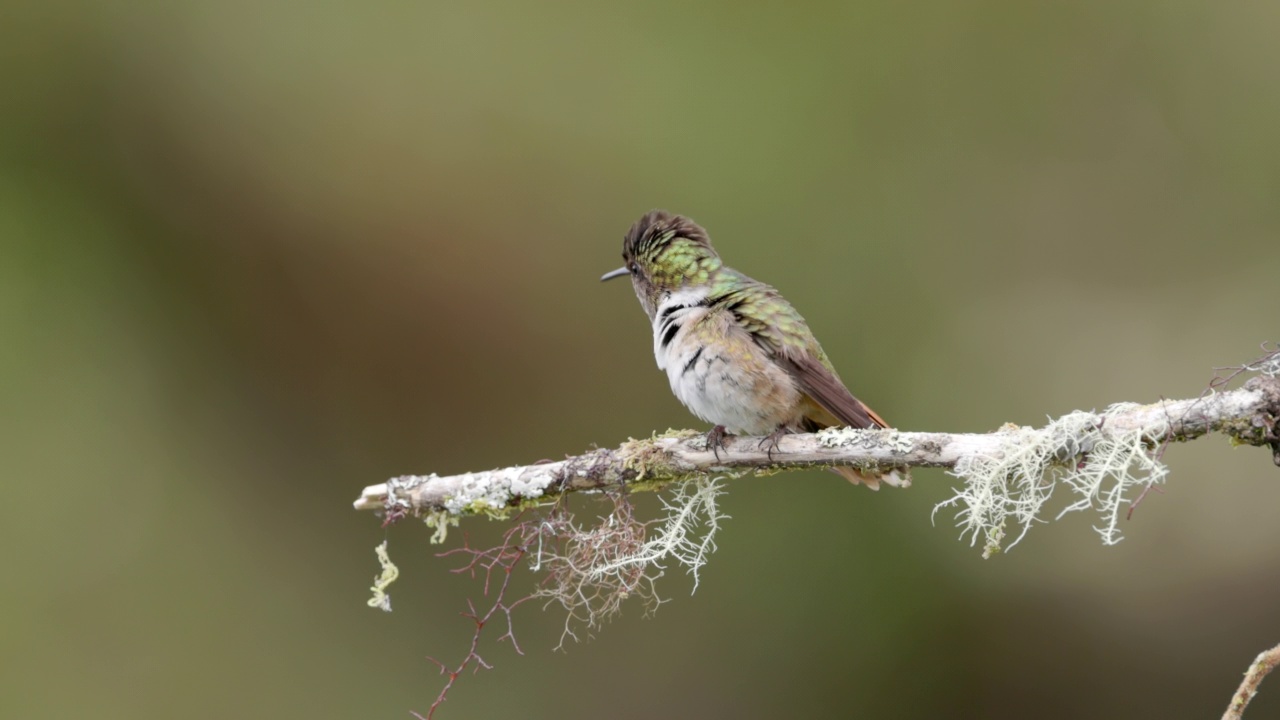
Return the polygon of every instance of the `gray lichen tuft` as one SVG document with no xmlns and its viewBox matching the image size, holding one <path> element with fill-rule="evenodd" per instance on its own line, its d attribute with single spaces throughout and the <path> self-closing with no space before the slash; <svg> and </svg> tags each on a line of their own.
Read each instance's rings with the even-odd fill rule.
<svg viewBox="0 0 1280 720">
<path fill-rule="evenodd" d="M 999 431 L 1004 438 L 997 451 L 961 457 L 950 474 L 965 481 L 952 498 L 937 505 L 933 514 L 946 507 L 958 508 L 955 521 L 974 546 L 981 538 L 984 558 L 1016 545 L 1036 522 L 1046 522 L 1045 506 L 1057 488 L 1066 487 L 1076 498 L 1056 514 L 1055 520 L 1071 512 L 1095 510 L 1101 521 L 1095 528 L 1108 546 L 1123 539 L 1117 527 L 1122 506 L 1141 488 L 1163 482 L 1169 471 L 1156 455 L 1156 439 L 1168 433 L 1168 423 L 1160 420 L 1148 426 L 1102 432 L 1108 418 L 1135 408 L 1132 404 L 1118 404 L 1101 413 L 1074 412 L 1051 422 L 1043 429 L 1007 426 Z M 1013 528 L 1017 528 L 1016 538 L 1006 547 L 1004 543 Z"/>
</svg>

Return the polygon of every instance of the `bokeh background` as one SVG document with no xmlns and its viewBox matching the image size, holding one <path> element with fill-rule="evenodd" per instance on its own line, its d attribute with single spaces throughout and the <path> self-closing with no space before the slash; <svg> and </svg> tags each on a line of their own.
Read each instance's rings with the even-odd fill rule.
<svg viewBox="0 0 1280 720">
<path fill-rule="evenodd" d="M 454 661 L 466 652 L 471 629 L 457 614 L 479 587 L 449 574 L 417 522 L 382 530 L 376 517 L 349 509 L 362 487 L 405 472 L 457 472 L 556 457 L 673 427 L 701 427 L 671 396 L 652 360 L 649 330 L 629 288 L 596 280 L 619 263 L 621 235 L 640 213 L 659 206 L 699 219 L 732 265 L 777 285 L 806 315 L 853 390 L 902 428 L 977 432 L 1111 403 L 1197 395 L 1218 367 L 1248 360 L 1279 333 L 1275 298 L 1280 227 L 1280 4 L 1164 0 L 786 3 L 90 2 L 6 0 L 0 13 L 0 385 L 2 717 L 403 718 L 427 707 L 441 685 L 428 655 Z M 1103 548 L 1085 516 L 1038 528 L 1010 554 L 986 562 L 929 512 L 952 485 L 942 472 L 919 472 L 914 489 L 872 494 L 819 471 L 732 482 L 720 548 L 696 592 L 678 570 L 664 578 L 668 602 L 650 619 L 634 608 L 592 641 L 553 653 L 562 617 L 527 606 L 516 616 L 524 657 L 502 644 L 482 646 L 495 670 L 461 681 L 438 717 L 737 717 L 1054 718 L 1217 717 L 1254 654 L 1280 640 L 1279 473 L 1263 450 L 1233 449 L 1220 436 L 1170 450 L 1171 485 L 1141 504 L 1118 547 Z M 383 537 L 402 571 L 390 615 L 364 607 Z M 1280 714 L 1280 687 L 1265 687 L 1250 716 Z M 462 528 L 481 541 L 503 526 L 473 519 Z"/>
</svg>

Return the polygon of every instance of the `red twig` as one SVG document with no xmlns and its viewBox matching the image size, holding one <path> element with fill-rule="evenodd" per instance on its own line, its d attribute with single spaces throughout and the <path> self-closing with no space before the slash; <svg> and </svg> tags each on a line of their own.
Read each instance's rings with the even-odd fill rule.
<svg viewBox="0 0 1280 720">
<path fill-rule="evenodd" d="M 471 599 L 467 600 L 468 611 L 460 614 L 473 622 L 475 629 L 469 651 L 457 666 L 450 668 L 433 657 L 426 658 L 439 667 L 441 674 L 448 678 L 425 716 L 415 712 L 411 713 L 420 720 L 431 720 L 461 674 L 471 667 L 473 673 L 493 668 L 478 652 L 484 628 L 500 614 L 506 617 L 507 630 L 498 640 L 509 640 L 518 655 L 524 654 L 515 637 L 511 611 L 530 598 L 532 594 L 509 601 L 507 596 L 513 572 L 528 553 L 530 542 L 538 533 L 536 526 L 526 521 L 517 523 L 504 534 L 500 545 L 487 549 L 472 548 L 464 535 L 464 543 L 462 547 L 439 553 L 439 558 L 460 554 L 469 555 L 467 564 L 450 571 L 458 574 L 467 573 L 473 578 L 483 572 L 483 596 L 492 600 L 482 614 Z M 495 571 L 500 581 L 495 583 Z"/>
</svg>

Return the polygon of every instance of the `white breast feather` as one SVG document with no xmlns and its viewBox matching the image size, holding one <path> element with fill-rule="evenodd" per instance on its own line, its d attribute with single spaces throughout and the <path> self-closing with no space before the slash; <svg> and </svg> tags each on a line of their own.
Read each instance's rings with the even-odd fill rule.
<svg viewBox="0 0 1280 720">
<path fill-rule="evenodd" d="M 666 372 L 673 393 L 692 413 L 704 421 L 723 426 L 735 433 L 764 434 L 773 430 L 784 418 L 760 413 L 752 392 L 767 389 L 757 383 L 769 380 L 785 385 L 793 392 L 790 382 L 779 369 L 776 378 L 753 378 L 751 389 L 741 386 L 742 378 L 731 386 L 724 364 L 726 360 L 719 354 L 704 350 L 689 373 L 684 370 L 702 345 L 687 340 L 688 329 L 710 311 L 700 303 L 706 298 L 707 289 L 698 290 L 683 290 L 664 298 L 654 316 L 654 352 L 658 367 Z M 677 329 L 664 349 L 662 339 L 673 327 Z"/>
</svg>

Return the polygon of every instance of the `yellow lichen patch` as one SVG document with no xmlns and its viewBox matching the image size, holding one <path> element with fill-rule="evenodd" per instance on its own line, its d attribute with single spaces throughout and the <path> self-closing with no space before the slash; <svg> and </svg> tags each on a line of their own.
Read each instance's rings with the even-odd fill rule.
<svg viewBox="0 0 1280 720">
<path fill-rule="evenodd" d="M 430 539 L 430 544 L 442 544 L 447 537 L 449 526 L 458 526 L 459 522 L 458 516 L 443 510 L 429 512 L 423 519 L 425 524 L 429 527 L 433 528 L 434 532 Z"/>
<path fill-rule="evenodd" d="M 509 506 L 496 506 L 484 499 L 476 499 L 467 504 L 462 510 L 460 515 L 483 515 L 495 520 L 506 520 L 512 515 L 513 508 Z"/>
<path fill-rule="evenodd" d="M 376 546 L 375 551 L 382 571 L 375 579 L 375 583 L 371 588 L 373 595 L 366 603 L 371 607 L 375 607 L 387 612 L 391 611 L 390 599 L 385 589 L 398 578 L 399 572 L 398 568 L 390 560 L 385 539 L 380 545 Z"/>
</svg>

